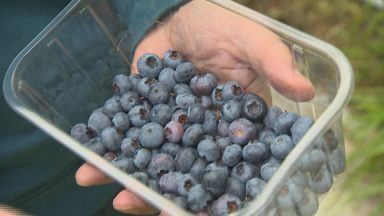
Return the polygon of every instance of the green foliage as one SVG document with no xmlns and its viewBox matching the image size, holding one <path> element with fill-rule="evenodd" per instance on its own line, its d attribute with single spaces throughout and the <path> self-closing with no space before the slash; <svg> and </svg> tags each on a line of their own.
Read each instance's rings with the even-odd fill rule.
<svg viewBox="0 0 384 216">
<path fill-rule="evenodd" d="M 348 56 L 355 70 L 356 84 L 355 93 L 349 106 L 350 115 L 344 125 L 347 138 L 351 143 L 351 151 L 348 157 L 348 170 L 345 182 L 342 189 L 352 201 L 368 201 L 375 204 L 373 215 L 380 215 L 384 210 L 384 174 L 383 170 L 384 166 L 384 84 L 384 10 L 378 10 L 358 0 L 325 0 L 319 1 L 297 0 L 292 1 L 274 0 L 239 0 L 237 1 L 290 25 L 323 39 L 337 46 Z"/>
</svg>

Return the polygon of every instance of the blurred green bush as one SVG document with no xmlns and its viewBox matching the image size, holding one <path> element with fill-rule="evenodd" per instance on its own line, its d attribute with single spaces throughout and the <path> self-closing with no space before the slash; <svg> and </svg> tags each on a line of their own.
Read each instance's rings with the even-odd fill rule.
<svg viewBox="0 0 384 216">
<path fill-rule="evenodd" d="M 364 1 L 350 0 L 323 0 L 319 1 L 297 0 L 290 1 L 278 0 L 236 0 L 241 3 L 310 34 L 314 35 L 339 47 L 349 58 L 354 68 L 356 80 L 356 89 L 349 106 L 347 118 L 344 126 L 349 143 L 348 170 L 345 181 L 341 189 L 343 196 L 347 196 L 348 203 L 359 204 L 354 206 L 358 208 L 368 202 L 373 206 L 371 215 L 382 215 L 384 208 L 384 99 L 384 11 L 373 7 Z"/>
</svg>

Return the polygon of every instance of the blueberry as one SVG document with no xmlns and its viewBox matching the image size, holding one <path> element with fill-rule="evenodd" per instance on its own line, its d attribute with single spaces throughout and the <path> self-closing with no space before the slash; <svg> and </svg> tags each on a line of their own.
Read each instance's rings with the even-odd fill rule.
<svg viewBox="0 0 384 216">
<path fill-rule="evenodd" d="M 184 133 L 184 129 L 183 125 L 176 121 L 171 121 L 167 123 L 164 130 L 164 134 L 167 140 L 171 142 L 175 142 L 175 143 L 180 141 L 181 140 Z"/>
<path fill-rule="evenodd" d="M 148 123 L 149 121 L 149 115 L 150 113 L 148 109 L 142 105 L 138 105 L 129 110 L 128 114 L 129 118 L 131 124 L 136 127 L 140 127 Z"/>
<path fill-rule="evenodd" d="M 149 94 L 148 98 L 151 103 L 151 104 L 155 105 L 158 104 L 165 103 L 168 101 L 169 95 L 168 87 L 163 84 L 159 83 L 157 83 L 150 87 Z"/>
<path fill-rule="evenodd" d="M 184 109 L 189 109 L 187 108 L 194 104 L 197 103 L 197 97 L 191 94 L 180 94 L 178 95 L 177 95 L 175 100 L 177 105 L 178 106 Z"/>
<path fill-rule="evenodd" d="M 163 64 L 161 60 L 156 54 L 149 53 L 140 57 L 137 62 L 137 68 L 141 77 L 145 77 L 156 78 L 160 75 L 159 74 L 163 67 Z"/>
<path fill-rule="evenodd" d="M 308 179 L 305 173 L 304 173 L 299 170 L 297 170 L 290 175 L 292 176 L 290 176 L 288 181 L 291 182 L 295 183 L 297 185 L 302 186 L 300 187 L 304 188 L 306 187 L 308 183 Z"/>
<path fill-rule="evenodd" d="M 140 76 L 135 74 L 131 74 L 130 76 L 129 74 L 129 79 L 132 85 L 132 90 L 136 91 L 137 90 L 137 86 L 138 82 L 142 79 L 141 78 Z"/>
<path fill-rule="evenodd" d="M 190 170 L 190 174 L 196 179 L 199 181 L 200 181 L 202 174 L 203 170 L 205 169 L 207 165 L 207 161 L 203 158 L 198 158 L 193 164 Z"/>
<path fill-rule="evenodd" d="M 273 128 L 274 132 L 280 135 L 283 134 L 290 134 L 290 130 L 293 124 L 296 120 L 298 117 L 298 115 L 294 113 L 290 112 L 284 112 L 277 117 L 275 122 L 274 123 Z"/>
<path fill-rule="evenodd" d="M 328 152 L 333 150 L 337 148 L 339 143 L 338 142 L 338 138 L 334 130 L 330 129 L 328 129 L 320 140 L 320 143 L 316 145 L 318 146 L 324 150 L 324 151 Z"/>
<path fill-rule="evenodd" d="M 154 122 L 151 122 L 141 127 L 139 134 L 139 140 L 141 145 L 146 148 L 156 148 L 160 146 L 163 142 L 164 138 L 164 128 L 160 125 L 159 124 Z"/>
<path fill-rule="evenodd" d="M 242 147 L 237 144 L 233 144 L 231 145 L 226 147 L 222 155 L 222 160 L 227 166 L 232 167 L 237 164 L 239 163 L 242 158 Z"/>
<path fill-rule="evenodd" d="M 113 80 L 113 88 L 114 92 L 118 95 L 122 95 L 127 92 L 131 90 L 133 86 L 133 85 L 130 80 L 128 76 L 124 74 L 119 74 L 115 76 Z"/>
<path fill-rule="evenodd" d="M 182 173 L 178 172 L 170 172 L 161 176 L 161 177 L 159 180 L 159 186 L 160 190 L 164 193 L 178 194 L 178 185 L 183 175 Z"/>
<path fill-rule="evenodd" d="M 123 112 L 119 112 L 113 117 L 112 121 L 114 126 L 118 131 L 122 132 L 126 131 L 129 127 L 130 125 L 129 118 L 127 114 Z"/>
<path fill-rule="evenodd" d="M 234 121 L 230 124 L 228 129 L 229 131 L 229 135 L 233 143 L 238 143 L 236 144 L 244 145 L 248 143 L 248 142 L 256 137 L 256 130 L 254 124 L 248 120 L 244 118 L 241 118 Z"/>
<path fill-rule="evenodd" d="M 128 173 L 134 173 L 136 170 L 136 168 L 133 162 L 133 158 L 121 157 L 117 157 L 113 159 L 112 158 L 111 163 L 118 168 L 123 170 L 124 171 Z"/>
<path fill-rule="evenodd" d="M 193 94 L 192 90 L 190 88 L 187 84 L 181 83 L 176 84 L 173 88 L 173 94 L 176 96 L 182 94 Z"/>
<path fill-rule="evenodd" d="M 182 137 L 182 145 L 185 146 L 195 146 L 199 143 L 203 136 L 204 132 L 203 128 L 201 124 L 192 124 L 187 128 Z"/>
<path fill-rule="evenodd" d="M 225 192 L 226 194 L 230 194 L 235 196 L 237 197 L 241 199 L 239 200 L 244 200 L 246 195 L 246 188 L 244 183 L 239 180 L 235 178 L 229 177 L 227 183 L 226 191 Z"/>
<path fill-rule="evenodd" d="M 133 161 L 135 165 L 138 169 L 145 169 L 149 163 L 151 159 L 151 151 L 147 150 L 149 149 L 141 148 L 143 149 L 138 150 L 135 155 L 134 157 L 134 161 Z"/>
<path fill-rule="evenodd" d="M 150 116 L 150 121 L 153 122 L 159 123 L 160 125 L 165 126 L 170 120 L 172 116 L 172 110 L 170 106 L 166 104 L 157 104 L 151 109 Z"/>
<path fill-rule="evenodd" d="M 198 73 L 197 75 L 192 78 L 190 82 L 190 86 L 193 92 L 198 96 L 207 95 L 211 94 L 212 90 L 215 88 L 216 88 L 218 81 L 215 75 L 214 75 L 210 73 Z"/>
<path fill-rule="evenodd" d="M 88 127 L 85 124 L 81 123 L 77 123 L 79 124 L 74 125 L 71 130 L 70 133 L 72 137 L 81 143 L 85 143 L 88 142 L 91 137 L 93 137 L 92 131 L 90 131 Z"/>
<path fill-rule="evenodd" d="M 322 166 L 318 172 L 309 176 L 308 186 L 314 193 L 319 194 L 323 194 L 329 191 L 333 183 L 333 177 L 331 173 L 327 170 L 326 166 Z"/>
<path fill-rule="evenodd" d="M 160 152 L 169 154 L 173 157 L 177 157 L 176 156 L 181 150 L 182 149 L 180 145 L 175 143 L 169 142 L 168 142 L 163 145 L 162 146 L 160 150 Z"/>
<path fill-rule="evenodd" d="M 259 142 L 250 142 L 252 143 L 248 143 L 244 148 L 242 152 L 242 155 L 245 161 L 256 164 L 260 163 L 269 156 L 269 149 L 267 145 L 263 143 Z"/>
<path fill-rule="evenodd" d="M 215 201 L 213 203 L 211 207 L 211 209 L 212 215 L 217 216 L 227 215 L 231 213 L 235 212 L 241 208 L 241 200 L 237 197 L 233 195 L 229 194 L 224 194 Z"/>
<path fill-rule="evenodd" d="M 205 111 L 204 107 L 200 104 L 196 103 L 188 107 L 187 114 L 188 118 L 190 123 L 195 123 L 199 124 L 203 123 L 204 119 L 204 111 Z"/>
<path fill-rule="evenodd" d="M 179 52 L 171 49 L 164 53 L 164 55 L 163 62 L 165 66 L 175 69 L 182 63 L 184 62 L 184 58 L 183 57 Z"/>
<path fill-rule="evenodd" d="M 182 196 L 177 196 L 175 197 L 171 200 L 175 203 L 174 204 L 181 208 L 186 209 L 188 209 L 188 205 L 187 198 Z"/>
<path fill-rule="evenodd" d="M 244 101 L 243 108 L 242 113 L 243 111 L 243 115 L 250 120 L 255 121 L 264 120 L 262 119 L 266 116 L 268 109 L 266 102 L 265 103 L 264 99 L 257 95 L 253 95 L 253 96 Z"/>
<path fill-rule="evenodd" d="M 137 92 L 130 91 L 126 93 L 120 98 L 120 104 L 122 108 L 125 112 L 127 112 L 132 108 L 140 104 L 140 98 Z"/>
<path fill-rule="evenodd" d="M 198 144 L 197 149 L 200 156 L 201 157 L 205 158 L 208 162 L 211 162 L 217 160 L 220 156 L 220 149 L 219 147 L 214 140 L 210 139 L 202 139 Z"/>
<path fill-rule="evenodd" d="M 299 116 L 293 124 L 290 130 L 292 135 L 292 139 L 295 145 L 296 144 L 297 144 L 305 134 L 310 128 L 312 126 L 313 122 L 312 118 L 304 116 Z"/>
<path fill-rule="evenodd" d="M 297 203 L 302 199 L 304 192 L 304 188 L 301 187 L 291 182 L 289 182 L 282 186 L 276 197 L 276 205 L 281 208 L 286 208 L 293 207 L 295 203 Z"/>
<path fill-rule="evenodd" d="M 337 148 L 330 153 L 328 157 L 329 157 L 327 162 L 328 162 L 331 171 L 334 175 L 341 174 L 345 169 L 346 163 L 345 158 L 345 154 L 341 149 Z"/>
<path fill-rule="evenodd" d="M 266 184 L 262 179 L 258 178 L 252 178 L 246 182 L 246 192 L 247 196 L 253 199 L 260 195 Z"/>
<path fill-rule="evenodd" d="M 294 146 L 294 145 L 291 139 L 288 135 L 280 135 L 271 143 L 270 150 L 273 156 L 280 160 L 286 159 L 285 158 L 293 148 Z"/>
<path fill-rule="evenodd" d="M 178 109 L 179 110 L 175 110 L 172 116 L 171 120 L 174 121 L 178 122 L 183 125 L 187 124 L 189 120 L 188 119 L 187 113 L 184 110 Z"/>
<path fill-rule="evenodd" d="M 157 180 L 151 179 L 149 179 L 148 182 L 148 187 L 157 192 L 159 191 L 159 186 Z"/>
<path fill-rule="evenodd" d="M 198 182 L 194 177 L 189 174 L 183 174 L 181 178 L 178 183 L 178 191 L 180 195 L 184 196 L 188 196 L 189 193 L 192 187 L 198 183 Z"/>
<path fill-rule="evenodd" d="M 104 159 L 108 161 L 111 161 L 115 159 L 116 157 L 116 153 L 111 151 L 107 151 L 103 156 Z M 132 162 L 133 164 L 133 161 Z"/>
<path fill-rule="evenodd" d="M 111 98 L 106 101 L 103 107 L 103 111 L 108 117 L 113 118 L 117 113 L 122 111 L 122 109 L 119 102 L 116 98 Z"/>
<path fill-rule="evenodd" d="M 222 119 L 220 119 L 218 123 L 218 134 L 221 136 L 228 136 L 228 131 L 229 125 L 230 123 Z"/>
<path fill-rule="evenodd" d="M 217 132 L 217 128 L 218 118 L 215 112 L 216 111 L 210 110 L 206 110 L 204 114 L 204 118 L 203 127 L 205 133 L 209 135 L 215 136 Z"/>
<path fill-rule="evenodd" d="M 152 78 L 149 78 L 145 77 L 140 80 L 137 85 L 137 92 L 142 96 L 146 98 L 148 98 L 149 94 L 149 89 L 157 83 L 157 80 Z"/>
<path fill-rule="evenodd" d="M 180 83 L 189 83 L 190 79 L 194 76 L 196 75 L 196 70 L 194 65 L 190 62 L 185 62 L 179 65 L 178 65 L 175 71 L 175 80 Z"/>
<path fill-rule="evenodd" d="M 278 169 L 280 165 L 280 164 L 272 160 L 263 164 L 260 169 L 260 173 L 263 180 L 267 182 L 271 179 Z"/>
<path fill-rule="evenodd" d="M 232 142 L 230 138 L 228 137 L 223 137 L 217 140 L 217 145 L 219 146 L 221 154 L 222 153 L 223 153 L 226 147 L 232 144 Z"/>
<path fill-rule="evenodd" d="M 210 96 L 204 95 L 198 98 L 198 103 L 202 105 L 204 109 L 209 109 L 213 106 L 212 101 Z"/>
<path fill-rule="evenodd" d="M 191 210 L 196 211 L 202 210 L 203 209 L 208 206 L 209 203 L 212 199 L 212 197 L 210 193 L 206 190 L 204 188 L 201 184 L 196 184 L 198 185 L 193 186 L 190 191 L 187 198 L 188 204 Z"/>
<path fill-rule="evenodd" d="M 259 172 L 258 168 L 254 165 L 250 163 L 246 162 L 241 162 L 234 167 L 231 172 L 231 177 L 232 177 L 236 178 L 245 183 L 246 182 L 250 179 L 256 177 L 254 176 L 258 176 L 258 172 Z"/>
<path fill-rule="evenodd" d="M 230 82 L 225 83 L 222 89 L 222 96 L 224 100 L 224 101 L 228 101 L 232 99 L 241 101 L 244 94 L 244 91 L 241 85 L 234 81 L 230 81 Z"/>
<path fill-rule="evenodd" d="M 278 136 L 271 130 L 267 129 L 268 130 L 264 130 L 260 132 L 259 137 L 259 141 L 267 145 L 268 147 L 269 148 L 274 139 Z"/>
<path fill-rule="evenodd" d="M 101 139 L 99 138 L 94 138 L 85 143 L 85 146 L 91 150 L 92 151 L 99 155 L 104 155 L 106 151 L 106 150 L 103 144 Z"/>
<path fill-rule="evenodd" d="M 176 170 L 181 172 L 184 173 L 188 173 L 190 170 L 194 162 L 198 157 L 198 152 L 195 150 L 197 149 L 186 147 L 188 148 L 183 148 L 176 156 L 175 161 L 176 159 L 175 166 Z"/>
<path fill-rule="evenodd" d="M 312 149 L 307 153 L 301 156 L 300 160 L 299 158 L 298 168 L 303 171 L 306 172 L 314 172 L 318 171 L 321 166 L 327 161 L 327 159 L 326 155 L 323 150 L 319 149 Z"/>
<path fill-rule="evenodd" d="M 104 114 L 100 112 L 93 112 L 89 118 L 88 121 L 88 127 L 97 134 L 100 134 L 105 128 L 110 127 L 112 126 L 112 122 L 109 117 Z"/>
<path fill-rule="evenodd" d="M 124 139 L 123 139 L 121 143 L 121 150 L 124 155 L 128 157 L 133 157 L 135 155 L 136 151 L 140 149 L 140 144 L 138 140 L 138 138 L 132 137 L 128 137 Z"/>
<path fill-rule="evenodd" d="M 133 173 L 132 176 L 132 177 L 136 179 L 142 183 L 146 185 L 148 182 L 149 178 L 147 174 L 148 173 L 143 172 L 139 172 L 137 171 Z"/>
<path fill-rule="evenodd" d="M 277 117 L 283 113 L 281 109 L 275 106 L 271 106 L 268 110 L 268 111 L 266 115 L 263 120 L 264 124 L 265 124 L 266 128 L 271 129 L 273 128 L 274 124 L 276 121 Z"/>
<path fill-rule="evenodd" d="M 140 128 L 136 127 L 130 127 L 127 131 L 125 135 L 126 137 L 137 138 L 138 138 L 139 134 Z"/>
<path fill-rule="evenodd" d="M 174 89 L 173 88 L 176 84 L 176 82 L 174 76 L 175 71 L 171 68 L 164 68 L 160 73 L 159 77 L 158 79 L 160 83 L 164 85 L 170 90 Z"/>
<path fill-rule="evenodd" d="M 242 109 L 242 103 L 236 100 L 228 100 L 228 101 L 224 103 L 221 107 L 221 117 L 225 120 L 229 122 L 231 122 L 241 117 Z"/>
<path fill-rule="evenodd" d="M 175 166 L 175 161 L 171 155 L 163 153 L 158 153 L 154 155 L 153 156 L 147 168 L 147 171 L 150 177 L 154 179 L 160 179 L 160 177 L 164 174 L 174 170 Z"/>
<path fill-rule="evenodd" d="M 219 85 L 212 91 L 211 96 L 212 104 L 217 107 L 220 107 L 225 102 L 223 98 L 222 91 L 223 85 Z"/>
<path fill-rule="evenodd" d="M 120 144 L 122 140 L 122 135 L 117 132 L 115 128 L 111 127 L 108 127 L 103 130 L 100 136 L 105 148 L 109 150 L 114 151 L 118 150 L 120 148 Z"/>
<path fill-rule="evenodd" d="M 225 165 L 217 163 L 210 163 L 204 170 L 202 174 L 201 184 L 205 187 L 205 189 L 211 193 L 215 197 L 219 196 L 224 193 L 226 187 L 228 175 L 228 169 Z"/>
<path fill-rule="evenodd" d="M 319 205 L 318 200 L 316 195 L 310 192 L 306 192 L 303 197 L 299 202 L 297 206 L 298 206 L 298 210 L 301 216 L 302 215 L 315 215 L 316 211 L 317 212 Z"/>
</svg>

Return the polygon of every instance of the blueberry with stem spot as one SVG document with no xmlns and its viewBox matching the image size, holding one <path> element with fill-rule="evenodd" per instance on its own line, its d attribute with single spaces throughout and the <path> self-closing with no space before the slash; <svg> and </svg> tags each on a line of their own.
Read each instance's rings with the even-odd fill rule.
<svg viewBox="0 0 384 216">
<path fill-rule="evenodd" d="M 165 137 L 168 141 L 177 143 L 178 142 L 181 140 L 184 133 L 184 129 L 183 125 L 176 121 L 171 121 L 167 123 L 165 127 L 164 132 Z"/>
<path fill-rule="evenodd" d="M 130 80 L 128 76 L 124 74 L 119 74 L 115 76 L 113 80 L 113 91 L 118 95 L 122 95 L 127 92 L 131 90 L 133 87 L 133 85 Z"/>
<path fill-rule="evenodd" d="M 149 115 L 150 113 L 148 109 L 142 105 L 138 105 L 129 110 L 128 114 L 129 118 L 131 124 L 136 127 L 140 127 L 148 123 L 150 119 L 149 120 Z"/>
<path fill-rule="evenodd" d="M 170 68 L 176 69 L 180 64 L 184 62 L 184 59 L 180 52 L 177 51 L 172 49 L 170 49 L 164 53 L 164 56 L 163 61 L 164 65 Z"/>
<path fill-rule="evenodd" d="M 241 200 L 237 197 L 233 195 L 229 194 L 224 194 L 215 201 L 213 203 L 211 207 L 211 209 L 212 215 L 217 216 L 227 215 L 231 213 L 235 212 L 241 208 Z"/>
<path fill-rule="evenodd" d="M 120 104 L 122 108 L 125 112 L 127 112 L 132 108 L 140 104 L 140 98 L 137 92 L 131 91 L 127 91 L 120 99 Z"/>
<path fill-rule="evenodd" d="M 120 147 L 123 154 L 124 155 L 128 157 L 132 157 L 135 155 L 136 151 L 140 149 L 140 144 L 138 140 L 138 138 L 134 137 L 128 137 L 124 139 L 123 139 Z"/>
<path fill-rule="evenodd" d="M 163 68 L 163 64 L 161 60 L 156 54 L 148 53 L 149 54 L 145 54 L 138 59 L 137 64 L 137 68 L 141 77 L 156 78 L 157 78 L 160 72 Z"/>
<path fill-rule="evenodd" d="M 241 85 L 234 81 L 230 81 L 230 82 L 225 83 L 222 89 L 222 96 L 224 101 L 228 101 L 233 99 L 236 100 L 241 101 L 242 98 L 244 94 L 244 91 Z"/>
</svg>

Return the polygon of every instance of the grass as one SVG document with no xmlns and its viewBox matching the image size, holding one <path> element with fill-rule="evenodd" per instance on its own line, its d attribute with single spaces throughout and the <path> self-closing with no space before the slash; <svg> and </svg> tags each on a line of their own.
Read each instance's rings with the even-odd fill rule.
<svg viewBox="0 0 384 216">
<path fill-rule="evenodd" d="M 355 70 L 356 88 L 348 109 L 348 115 L 344 123 L 345 135 L 351 144 L 348 159 L 348 171 L 344 182 L 340 189 L 343 198 L 354 210 L 369 205 L 370 215 L 380 215 L 384 210 L 384 176 L 383 168 L 384 164 L 384 84 L 384 28 L 384 10 L 375 9 L 363 1 L 351 0 L 325 0 L 319 1 L 297 0 L 293 1 L 273 0 L 237 0 L 239 2 L 304 31 L 314 35 L 339 47 L 349 58 Z"/>
</svg>

